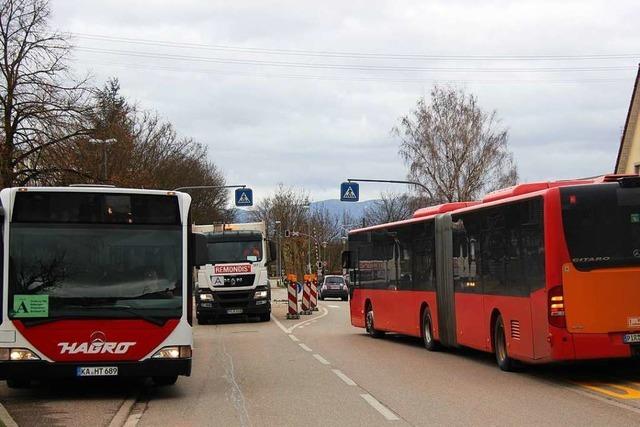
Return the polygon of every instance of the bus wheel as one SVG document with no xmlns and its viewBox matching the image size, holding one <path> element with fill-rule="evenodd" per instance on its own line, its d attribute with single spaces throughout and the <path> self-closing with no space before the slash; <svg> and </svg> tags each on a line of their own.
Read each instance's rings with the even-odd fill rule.
<svg viewBox="0 0 640 427">
<path fill-rule="evenodd" d="M 384 336 L 384 332 L 382 331 L 376 330 L 374 324 L 374 313 L 372 308 L 371 308 L 367 311 L 365 319 L 365 325 L 367 333 L 371 336 L 375 338 L 380 338 Z"/>
<path fill-rule="evenodd" d="M 422 324 L 423 340 L 425 348 L 429 351 L 436 351 L 438 348 L 438 342 L 434 341 L 433 334 L 432 322 L 429 309 L 426 308 L 423 314 Z"/>
<path fill-rule="evenodd" d="M 152 377 L 153 383 L 157 386 L 165 386 L 174 385 L 177 381 L 178 377 L 179 376 L 176 375 L 172 376 L 156 376 Z"/>
<path fill-rule="evenodd" d="M 29 387 L 31 383 L 30 380 L 26 379 L 19 379 L 13 378 L 11 379 L 7 379 L 6 382 L 8 388 L 14 389 L 25 388 Z"/>
<path fill-rule="evenodd" d="M 509 357 L 507 347 L 506 339 L 502 317 L 498 314 L 494 327 L 494 345 L 496 361 L 501 370 L 509 372 L 514 370 L 515 361 Z"/>
</svg>

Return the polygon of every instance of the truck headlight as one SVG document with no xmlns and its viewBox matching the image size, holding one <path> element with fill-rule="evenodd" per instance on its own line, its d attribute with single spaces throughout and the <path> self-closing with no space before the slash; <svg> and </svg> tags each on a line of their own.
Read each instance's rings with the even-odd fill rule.
<svg viewBox="0 0 640 427">
<path fill-rule="evenodd" d="M 0 360 L 4 360 L 19 361 L 40 360 L 39 356 L 30 350 L 23 348 L 2 348 L 0 351 Z"/>
<path fill-rule="evenodd" d="M 200 294 L 200 300 L 203 301 L 213 301 L 213 295 L 208 293 L 202 293 L 204 294 Z"/>
<path fill-rule="evenodd" d="M 155 353 L 151 358 L 162 359 L 169 359 L 188 358 L 192 358 L 192 350 L 190 346 L 168 346 L 162 348 Z"/>
<path fill-rule="evenodd" d="M 268 291 L 266 290 L 257 290 L 254 295 L 254 299 L 262 299 L 267 298 L 268 294 Z"/>
</svg>

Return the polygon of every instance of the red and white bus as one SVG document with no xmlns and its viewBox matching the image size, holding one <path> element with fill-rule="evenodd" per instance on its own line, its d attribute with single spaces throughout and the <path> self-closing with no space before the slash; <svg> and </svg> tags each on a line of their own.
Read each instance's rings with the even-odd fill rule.
<svg viewBox="0 0 640 427">
<path fill-rule="evenodd" d="M 7 188 L 0 192 L 2 208 L 2 272 L 0 340 L 0 379 L 5 379 L 10 387 L 25 386 L 33 379 L 64 377 L 109 376 L 149 376 L 159 385 L 173 384 L 179 375 L 190 375 L 192 350 L 192 266 L 197 263 L 197 248 L 204 243 L 191 234 L 189 224 L 190 196 L 179 192 L 93 187 Z"/>
<path fill-rule="evenodd" d="M 515 360 L 534 363 L 568 360 L 629 357 L 640 355 L 640 177 L 611 175 L 592 179 L 523 184 L 489 194 L 480 202 L 451 203 L 418 210 L 412 219 L 355 230 L 349 233 L 349 250 L 343 257 L 352 274 L 351 323 L 377 337 L 392 332 L 421 337 L 427 349 L 434 350 L 439 346 L 463 346 L 494 353 L 500 368 L 511 370 Z"/>
</svg>

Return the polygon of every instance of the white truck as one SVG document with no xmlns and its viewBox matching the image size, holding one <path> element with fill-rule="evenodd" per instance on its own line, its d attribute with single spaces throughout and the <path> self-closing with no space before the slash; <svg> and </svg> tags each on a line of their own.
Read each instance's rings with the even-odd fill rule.
<svg viewBox="0 0 640 427">
<path fill-rule="evenodd" d="M 266 228 L 264 222 L 249 223 L 200 225 L 193 225 L 193 232 L 202 233 L 207 237 L 208 259 L 207 264 L 197 269 L 196 290 L 196 312 L 198 323 L 203 324 L 216 319 L 231 316 L 258 316 L 261 321 L 269 321 L 271 311 L 271 296 L 267 266 L 273 259 L 271 255 L 275 255 L 275 247 L 266 237 Z"/>
</svg>

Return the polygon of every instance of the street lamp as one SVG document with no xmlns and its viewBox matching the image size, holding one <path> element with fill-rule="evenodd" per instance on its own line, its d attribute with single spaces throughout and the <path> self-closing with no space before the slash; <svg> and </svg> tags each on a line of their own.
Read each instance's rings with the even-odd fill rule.
<svg viewBox="0 0 640 427">
<path fill-rule="evenodd" d="M 281 243 L 281 221 L 276 219 L 275 223 L 277 228 L 277 268 L 278 269 L 277 276 L 279 279 L 279 284 L 282 283 L 282 278 L 283 280 L 282 274 Z"/>
<path fill-rule="evenodd" d="M 107 168 L 107 146 L 110 144 L 115 143 L 118 141 L 114 138 L 104 139 L 99 139 L 93 138 L 88 140 L 88 142 L 93 144 L 102 145 L 104 149 L 104 181 L 106 182 L 108 177 Z"/>
<path fill-rule="evenodd" d="M 308 212 L 307 218 L 308 228 L 307 232 L 308 238 L 308 262 L 307 266 L 308 274 L 312 274 L 311 263 L 311 213 L 310 206 L 311 205 L 307 204 L 302 206 L 302 208 L 307 210 Z"/>
</svg>

